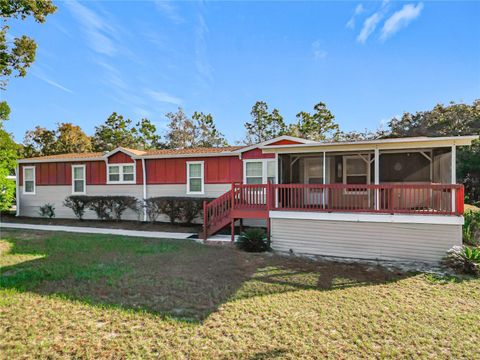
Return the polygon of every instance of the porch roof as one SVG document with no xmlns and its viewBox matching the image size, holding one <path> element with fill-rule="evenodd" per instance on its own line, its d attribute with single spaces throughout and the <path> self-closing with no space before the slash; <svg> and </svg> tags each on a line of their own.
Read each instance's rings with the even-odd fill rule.
<svg viewBox="0 0 480 360">
<path fill-rule="evenodd" d="M 300 153 L 317 152 L 348 151 L 361 151 L 379 149 L 408 149 L 429 148 L 459 146 L 466 146 L 471 145 L 472 141 L 480 137 L 477 135 L 471 135 L 467 136 L 431 137 L 416 137 L 370 140 L 347 142 L 314 142 L 302 144 L 276 145 L 261 146 L 263 153 Z"/>
</svg>

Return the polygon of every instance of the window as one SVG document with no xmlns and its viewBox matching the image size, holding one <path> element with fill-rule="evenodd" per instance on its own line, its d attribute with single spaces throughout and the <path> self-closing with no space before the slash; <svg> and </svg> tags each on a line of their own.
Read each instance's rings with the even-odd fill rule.
<svg viewBox="0 0 480 360">
<path fill-rule="evenodd" d="M 187 194 L 204 194 L 204 161 L 198 161 L 196 162 L 187 162 Z"/>
<path fill-rule="evenodd" d="M 246 172 L 245 181 L 246 184 L 262 184 L 263 182 L 263 164 L 262 160 L 257 162 L 248 162 L 245 164 L 246 168 Z"/>
<path fill-rule="evenodd" d="M 85 165 L 72 165 L 72 193 L 75 194 L 85 194 L 86 192 L 86 186 Z"/>
<path fill-rule="evenodd" d="M 35 167 L 33 166 L 26 166 L 24 167 L 23 168 L 23 193 L 26 194 L 35 194 Z"/>
<path fill-rule="evenodd" d="M 117 164 L 113 165 L 108 165 L 108 183 L 135 183 L 135 164 Z"/>
<path fill-rule="evenodd" d="M 244 184 L 266 184 L 267 182 L 276 183 L 276 160 L 244 160 Z"/>
<path fill-rule="evenodd" d="M 366 160 L 362 157 L 357 155 L 358 156 L 343 156 L 343 184 L 367 184 L 370 182 L 370 178 L 369 165 Z"/>
</svg>

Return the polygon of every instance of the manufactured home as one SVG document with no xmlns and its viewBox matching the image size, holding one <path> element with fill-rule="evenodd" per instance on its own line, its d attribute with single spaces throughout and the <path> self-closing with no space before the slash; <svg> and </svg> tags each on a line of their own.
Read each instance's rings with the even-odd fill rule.
<svg viewBox="0 0 480 360">
<path fill-rule="evenodd" d="M 63 206 L 64 199 L 71 195 L 131 195 L 142 201 L 150 197 L 169 196 L 216 198 L 204 204 L 202 235 L 205 239 L 226 226 L 232 227 L 241 222 L 264 225 L 267 229 L 274 249 L 285 252 L 356 258 L 437 262 L 451 246 L 462 244 L 463 186 L 456 183 L 456 147 L 469 146 L 476 136 L 440 137 L 422 137 L 345 142 L 317 142 L 286 136 L 282 136 L 262 143 L 250 146 L 164 150 L 134 150 L 120 147 L 110 152 L 54 155 L 19 160 L 17 172 L 17 216 L 38 216 L 38 207 L 51 202 L 56 206 L 56 216 L 62 218 L 75 217 L 70 209 Z M 126 219 L 147 221 L 146 212 L 125 214 Z M 87 213 L 85 218 L 94 218 L 93 213 Z"/>
</svg>

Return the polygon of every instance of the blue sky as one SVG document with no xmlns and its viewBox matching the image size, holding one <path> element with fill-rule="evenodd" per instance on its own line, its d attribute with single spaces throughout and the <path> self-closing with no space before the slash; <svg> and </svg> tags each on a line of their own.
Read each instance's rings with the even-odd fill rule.
<svg viewBox="0 0 480 360">
<path fill-rule="evenodd" d="M 315 103 L 325 101 L 343 130 L 374 129 L 393 116 L 430 108 L 438 102 L 460 101 L 471 102 L 480 95 L 480 2 L 324 2 L 320 1 L 300 2 L 247 1 L 243 2 L 103 1 L 55 1 L 59 10 L 42 25 L 29 21 L 11 23 L 11 35 L 26 33 L 38 42 L 37 59 L 26 78 L 12 79 L 7 90 L 0 95 L 9 102 L 13 114 L 5 126 L 21 141 L 26 130 L 38 125 L 52 128 L 56 122 L 72 122 L 80 125 L 89 134 L 114 111 L 136 120 L 147 116 L 162 132 L 166 123 L 164 114 L 181 106 L 190 114 L 195 110 L 212 113 L 219 128 L 232 143 L 243 138 L 244 124 L 255 101 L 262 100 L 279 109 L 287 122 L 292 122 L 299 111 L 310 111 Z"/>
</svg>

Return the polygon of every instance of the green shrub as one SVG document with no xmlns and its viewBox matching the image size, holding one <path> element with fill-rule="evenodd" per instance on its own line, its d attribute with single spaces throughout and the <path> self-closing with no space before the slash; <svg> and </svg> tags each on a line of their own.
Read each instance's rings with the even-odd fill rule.
<svg viewBox="0 0 480 360">
<path fill-rule="evenodd" d="M 237 247 L 242 250 L 249 252 L 262 252 L 270 250 L 270 243 L 267 238 L 266 233 L 263 229 L 259 228 L 253 228 L 249 229 L 242 233 L 236 243 Z"/>
<path fill-rule="evenodd" d="M 475 246 L 480 246 L 480 211 L 466 211 L 464 214 L 463 237 L 463 243 L 468 245 Z"/>
<path fill-rule="evenodd" d="M 474 248 L 466 246 L 455 246 L 449 250 L 443 260 L 443 264 L 448 267 L 453 269 L 459 272 L 476 275 L 480 275 L 480 248 Z"/>
<path fill-rule="evenodd" d="M 125 210 L 130 209 L 138 213 L 138 202 L 136 198 L 131 196 L 93 196 L 89 198 L 88 207 L 96 213 L 98 219 L 105 220 L 114 219 L 118 221 L 121 220 L 122 215 Z"/>
<path fill-rule="evenodd" d="M 191 198 L 189 199 L 185 199 L 180 201 L 180 211 L 179 215 L 180 219 L 183 223 L 190 224 L 199 216 L 203 213 L 203 199 Z"/>
<path fill-rule="evenodd" d="M 39 212 L 40 216 L 44 217 L 53 218 L 55 217 L 55 207 L 53 204 L 49 203 L 47 203 L 39 208 Z"/>
<path fill-rule="evenodd" d="M 212 200 L 207 198 L 177 197 L 155 197 L 147 199 L 145 204 L 147 215 L 150 221 L 156 221 L 162 213 L 168 217 L 171 224 L 178 222 L 182 223 L 191 224 L 195 218 L 202 216 L 203 210 L 203 202 Z"/>
<path fill-rule="evenodd" d="M 84 195 L 73 195 L 68 197 L 64 200 L 63 205 L 66 207 L 71 208 L 75 215 L 79 220 L 83 220 L 83 216 L 88 205 L 90 201 L 89 197 Z"/>
</svg>

